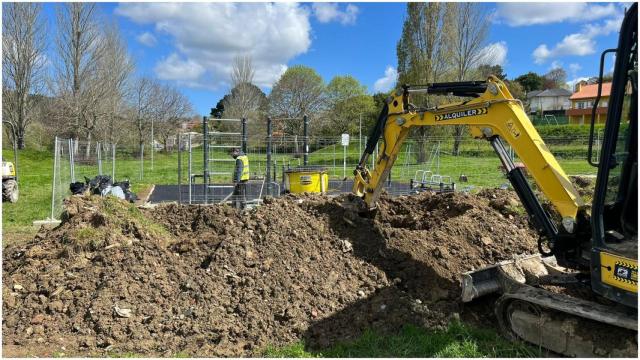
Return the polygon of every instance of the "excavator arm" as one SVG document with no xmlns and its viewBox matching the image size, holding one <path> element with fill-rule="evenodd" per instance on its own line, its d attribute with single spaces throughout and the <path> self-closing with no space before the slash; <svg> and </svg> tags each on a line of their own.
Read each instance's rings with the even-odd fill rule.
<svg viewBox="0 0 640 360">
<path fill-rule="evenodd" d="M 495 77 L 490 77 L 486 82 L 441 83 L 417 87 L 405 86 L 387 101 L 372 132 L 356 170 L 353 192 L 364 199 L 369 208 L 374 208 L 386 180 L 406 138 L 412 128 L 420 126 L 441 126 L 468 125 L 474 138 L 488 140 L 496 152 L 507 172 L 508 177 L 537 228 L 547 234 L 551 246 L 576 246 L 567 242 L 555 242 L 561 235 L 573 233 L 582 222 L 580 213 L 584 204 L 579 194 L 528 118 L 520 101 L 513 98 L 505 84 Z M 506 141 L 514 150 L 542 192 L 562 217 L 563 230 L 559 231 L 532 191 L 521 168 L 515 166 L 506 152 L 502 140 Z M 452 94 L 458 96 L 472 97 L 471 100 L 425 109 L 418 109 L 409 102 L 411 93 L 426 92 L 430 94 Z M 374 168 L 371 172 L 366 165 L 380 137 L 384 140 Z"/>
</svg>

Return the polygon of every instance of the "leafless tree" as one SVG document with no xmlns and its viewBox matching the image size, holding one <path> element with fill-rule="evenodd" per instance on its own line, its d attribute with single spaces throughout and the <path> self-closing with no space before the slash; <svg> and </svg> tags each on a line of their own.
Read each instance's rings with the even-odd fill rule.
<svg viewBox="0 0 640 360">
<path fill-rule="evenodd" d="M 58 116 L 67 126 L 67 130 L 70 135 L 77 137 L 82 133 L 90 140 L 98 120 L 103 114 L 104 110 L 99 107 L 100 102 L 107 91 L 99 82 L 98 70 L 104 50 L 101 45 L 103 40 L 97 15 L 96 4 L 92 3 L 68 3 L 59 7 L 57 13 L 57 22 L 58 32 L 56 42 L 56 46 L 58 58 L 55 63 L 56 73 L 50 84 L 54 94 L 59 100 L 60 106 Z"/>
<path fill-rule="evenodd" d="M 178 89 L 173 86 L 156 84 L 154 118 L 155 132 L 163 142 L 165 151 L 169 151 L 169 147 L 168 139 L 176 134 L 182 120 L 191 116 L 193 112 L 191 103 Z"/>
<path fill-rule="evenodd" d="M 234 60 L 231 75 L 231 80 L 232 88 L 229 96 L 224 100 L 225 117 L 249 118 L 256 115 L 261 106 L 264 99 L 264 95 L 257 86 L 253 85 L 253 81 L 255 72 L 252 61 L 251 56 L 237 56 Z"/>
<path fill-rule="evenodd" d="M 118 27 L 115 23 L 105 24 L 101 46 L 103 55 L 98 59 L 97 78 L 97 83 L 101 85 L 103 89 L 99 107 L 103 110 L 104 116 L 102 120 L 97 126 L 103 140 L 113 143 L 117 142 L 119 136 L 125 128 L 123 112 L 125 98 L 128 94 L 130 78 L 135 68 L 135 65 L 128 52 L 126 43 L 122 37 Z"/>
<path fill-rule="evenodd" d="M 188 99 L 174 86 L 164 85 L 154 79 L 147 77 L 141 77 L 135 81 L 130 97 L 130 107 L 133 114 L 132 115 L 137 132 L 139 149 L 143 147 L 146 142 L 145 139 L 149 139 L 151 134 L 151 129 L 152 125 L 154 129 L 154 137 L 156 133 L 163 141 L 166 149 L 169 137 L 176 134 L 180 124 L 180 120 L 193 114 L 192 106 Z"/>
<path fill-rule="evenodd" d="M 147 130 L 150 129 L 152 118 L 155 114 L 154 112 L 155 106 L 155 97 L 157 93 L 157 88 L 158 84 L 152 79 L 148 77 L 141 77 L 135 81 L 131 94 L 130 103 L 135 125 L 138 135 L 138 141 L 139 149 L 144 146 Z"/>
<path fill-rule="evenodd" d="M 45 47 L 45 24 L 41 16 L 41 4 L 33 3 L 3 3 L 2 31 L 3 49 L 2 53 L 3 103 L 3 119 L 7 120 L 15 127 L 17 147 L 22 150 L 25 146 L 25 133 L 28 126 L 33 121 L 34 105 L 35 99 L 33 95 L 39 91 L 42 84 L 46 59 L 44 55 Z"/>
<path fill-rule="evenodd" d="M 488 34 L 489 26 L 489 22 L 488 17 L 481 3 L 460 2 L 451 5 L 455 11 L 455 16 L 451 18 L 455 19 L 455 25 L 452 30 L 453 40 L 453 47 L 452 56 L 455 72 L 456 81 L 463 81 L 468 80 L 471 70 L 481 64 L 478 63 L 483 59 L 483 54 L 482 50 Z M 452 151 L 453 155 L 458 155 L 461 142 L 467 126 L 454 126 L 454 143 Z"/>
</svg>

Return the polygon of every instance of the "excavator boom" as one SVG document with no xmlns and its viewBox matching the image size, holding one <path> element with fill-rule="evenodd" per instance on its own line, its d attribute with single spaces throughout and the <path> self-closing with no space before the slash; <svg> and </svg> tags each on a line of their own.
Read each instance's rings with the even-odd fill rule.
<svg viewBox="0 0 640 360">
<path fill-rule="evenodd" d="M 406 86 L 389 99 L 378 120 L 355 172 L 353 192 L 364 199 L 369 208 L 373 208 L 380 195 L 384 181 L 388 176 L 404 142 L 412 128 L 420 126 L 443 126 L 468 125 L 474 138 L 488 140 L 500 158 L 510 180 L 537 228 L 546 234 L 552 246 L 576 246 L 567 242 L 555 241 L 561 236 L 575 232 L 578 226 L 585 226 L 582 218 L 583 200 L 528 118 L 520 101 L 513 98 L 506 85 L 496 77 L 491 77 L 485 82 L 471 82 L 434 84 L 418 87 Z M 563 228 L 559 230 L 536 198 L 525 177 L 523 170 L 514 164 L 506 151 L 502 140 L 508 142 L 522 161 L 540 189 L 562 217 Z M 474 97 L 470 100 L 426 109 L 419 109 L 409 103 L 410 93 L 425 92 L 432 94 L 446 93 L 461 96 Z M 384 140 L 374 170 L 370 171 L 366 166 L 368 158 L 380 137 Z"/>
</svg>

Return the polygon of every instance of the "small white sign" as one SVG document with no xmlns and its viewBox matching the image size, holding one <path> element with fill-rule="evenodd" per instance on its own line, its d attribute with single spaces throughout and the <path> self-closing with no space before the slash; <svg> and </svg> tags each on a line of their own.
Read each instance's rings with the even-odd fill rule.
<svg viewBox="0 0 640 360">
<path fill-rule="evenodd" d="M 347 133 L 343 134 L 342 133 L 341 141 L 341 145 L 344 146 L 348 146 L 349 144 L 349 138 L 350 140 L 349 134 L 345 134 Z"/>
</svg>

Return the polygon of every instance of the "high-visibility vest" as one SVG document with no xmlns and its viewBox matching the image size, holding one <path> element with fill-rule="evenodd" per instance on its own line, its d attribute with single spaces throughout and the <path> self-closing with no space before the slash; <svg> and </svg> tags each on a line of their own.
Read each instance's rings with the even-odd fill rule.
<svg viewBox="0 0 640 360">
<path fill-rule="evenodd" d="M 243 169 L 240 180 L 242 181 L 249 180 L 250 176 L 249 165 L 249 160 L 247 156 L 245 155 L 241 155 L 236 158 L 240 160 L 241 160 L 243 164 Z"/>
</svg>

